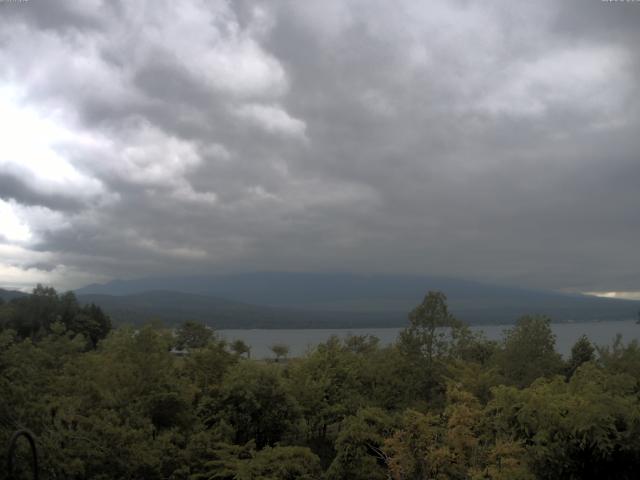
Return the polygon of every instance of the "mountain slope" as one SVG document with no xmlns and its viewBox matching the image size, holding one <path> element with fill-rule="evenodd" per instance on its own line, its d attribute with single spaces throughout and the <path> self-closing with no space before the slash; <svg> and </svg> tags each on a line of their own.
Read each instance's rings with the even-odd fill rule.
<svg viewBox="0 0 640 480">
<path fill-rule="evenodd" d="M 4 289 L 0 288 L 0 298 L 5 301 L 9 301 L 13 299 L 14 298 L 18 298 L 26 296 L 27 294 L 19 291 L 11 290 Z"/>
<path fill-rule="evenodd" d="M 129 295 L 79 294 L 78 298 L 81 303 L 95 303 L 111 316 L 116 323 L 140 324 L 152 320 L 159 320 L 169 325 L 175 325 L 185 320 L 194 320 L 204 322 L 217 329 L 228 328 L 329 328 L 397 326 L 404 325 L 406 316 L 402 313 L 376 312 L 367 313 L 351 312 L 324 312 L 251 305 L 208 296 L 171 291 L 149 291 Z"/>
<path fill-rule="evenodd" d="M 241 274 L 151 278 L 126 281 L 115 281 L 102 285 L 91 285 L 77 291 L 78 294 L 99 293 L 114 295 L 133 295 L 152 290 L 166 290 L 165 296 L 170 305 L 176 308 L 185 304 L 178 293 L 188 293 L 199 297 L 197 304 L 207 297 L 244 304 L 244 315 L 255 319 L 256 309 L 263 309 L 265 325 L 280 317 L 283 323 L 296 323 L 303 317 L 317 322 L 328 321 L 332 323 L 362 321 L 404 324 L 407 312 L 417 305 L 428 290 L 440 290 L 447 294 L 452 312 L 471 324 L 511 323 L 524 314 L 547 314 L 557 321 L 619 320 L 635 318 L 640 308 L 640 302 L 482 284 L 471 281 L 427 276 L 389 275 L 317 274 L 265 272 Z"/>
</svg>

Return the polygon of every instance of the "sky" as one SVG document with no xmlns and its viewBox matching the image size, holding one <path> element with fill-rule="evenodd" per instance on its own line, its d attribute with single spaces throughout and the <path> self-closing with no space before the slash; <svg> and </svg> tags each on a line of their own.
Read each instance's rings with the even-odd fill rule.
<svg viewBox="0 0 640 480">
<path fill-rule="evenodd" d="M 30 1 L 0 3 L 0 285 L 25 289 L 40 281 L 64 289 L 102 281 L 160 275 L 261 271 L 400 273 L 440 275 L 520 286 L 640 298 L 640 2 L 544 0 L 534 2 L 445 0 L 261 1 Z"/>
</svg>

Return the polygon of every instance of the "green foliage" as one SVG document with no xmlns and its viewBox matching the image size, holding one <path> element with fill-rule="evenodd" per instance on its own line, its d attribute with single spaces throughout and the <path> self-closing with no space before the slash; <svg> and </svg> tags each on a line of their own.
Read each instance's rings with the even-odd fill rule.
<svg viewBox="0 0 640 480">
<path fill-rule="evenodd" d="M 238 339 L 233 341 L 230 345 L 231 350 L 238 356 L 247 355 L 247 359 L 251 357 L 251 347 L 242 340 Z"/>
<path fill-rule="evenodd" d="M 508 383 L 522 387 L 529 385 L 536 379 L 540 377 L 547 377 L 561 373 L 563 366 L 561 357 L 555 350 L 555 337 L 551 330 L 549 318 L 540 316 L 525 316 L 518 320 L 515 327 L 505 331 L 503 349 L 497 357 L 499 369 Z"/>
<path fill-rule="evenodd" d="M 443 293 L 430 291 L 425 297 L 422 303 L 415 308 L 409 315 L 410 325 L 400 333 L 399 343 L 408 354 L 423 357 L 431 364 L 435 358 L 450 354 L 457 331 L 463 325 L 449 313 L 446 301 L 446 297 Z"/>
<path fill-rule="evenodd" d="M 322 476 L 319 458 L 307 448 L 298 446 L 277 447 L 266 447 L 261 450 L 256 450 L 255 443 L 251 441 L 243 445 L 236 445 L 223 442 L 219 442 L 208 452 L 209 460 L 205 463 L 203 472 L 192 475 L 190 480 L 285 480 L 319 480 Z"/>
<path fill-rule="evenodd" d="M 443 399 L 445 388 L 445 379 L 447 375 L 449 362 L 470 346 L 472 339 L 468 329 L 449 312 L 445 295 L 440 292 L 430 291 L 424 298 L 423 302 L 414 309 L 409 315 L 410 326 L 401 331 L 398 340 L 398 347 L 404 356 L 404 362 L 403 371 L 409 373 L 412 378 L 406 378 L 404 383 L 412 385 L 413 395 L 430 402 L 438 402 Z"/>
<path fill-rule="evenodd" d="M 578 339 L 571 349 L 571 356 L 567 365 L 567 377 L 570 378 L 581 365 L 587 362 L 595 361 L 595 348 L 587 338 L 584 335 Z"/>
<path fill-rule="evenodd" d="M 333 337 L 304 356 L 279 363 L 249 360 L 245 343 L 228 345 L 203 325 L 185 323 L 177 336 L 189 354 L 175 356 L 176 334 L 157 325 L 109 330 L 108 319 L 94 307 L 79 306 L 73 294 L 58 295 L 53 289 L 38 286 L 33 295 L 8 301 L 0 306 L 0 445 L 5 445 L 15 429 L 27 427 L 36 434 L 41 455 L 42 477 L 54 479 L 301 480 L 426 480 L 632 479 L 640 469 L 640 347 L 636 341 L 625 345 L 621 340 L 595 351 L 586 338 L 578 340 L 566 365 L 555 351 L 548 319 L 526 316 L 497 343 L 472 334 L 448 313 L 444 296 L 433 292 L 412 312 L 411 323 L 395 345 L 383 346 L 372 336 Z"/>
<path fill-rule="evenodd" d="M 625 345 L 620 335 L 618 335 L 613 343 L 612 347 L 606 346 L 598 349 L 599 355 L 599 362 L 610 371 L 616 373 L 626 373 L 632 376 L 640 383 L 640 346 L 636 340 L 634 340 Z"/>
<path fill-rule="evenodd" d="M 217 389 L 221 382 L 224 375 L 229 367 L 237 363 L 238 359 L 226 350 L 226 344 L 222 341 L 210 341 L 205 347 L 193 351 L 183 359 L 183 373 L 189 380 L 192 385 L 196 387 L 200 396 L 206 396 L 211 394 Z"/>
<path fill-rule="evenodd" d="M 285 434 L 294 430 L 299 416 L 298 404 L 285 388 L 280 371 L 277 367 L 247 362 L 242 362 L 230 368 L 223 378 L 217 397 L 213 399 L 211 409 L 213 414 L 206 422 L 211 425 L 220 422 L 228 424 L 234 432 L 234 442 L 243 444 L 251 440 L 255 441 L 258 448 L 274 444 L 282 439 Z"/>
<path fill-rule="evenodd" d="M 393 480 L 434 478 L 441 479 L 532 479 L 533 477 L 526 464 L 525 451 L 519 443 L 499 435 L 486 436 L 486 427 L 483 423 L 484 413 L 480 404 L 474 396 L 451 383 L 447 389 L 447 407 L 440 413 L 430 412 L 424 413 L 408 409 L 403 416 L 400 426 L 385 442 L 384 450 L 390 476 Z"/>
<path fill-rule="evenodd" d="M 213 337 L 213 331 L 204 324 L 191 321 L 184 321 L 176 331 L 175 347 L 179 349 L 195 349 L 205 347 Z"/>
<path fill-rule="evenodd" d="M 224 441 L 218 441 L 213 446 L 201 452 L 208 458 L 200 472 L 195 473 L 190 476 L 190 480 L 235 480 L 241 469 L 244 463 L 250 461 L 255 453 L 255 442 L 251 441 L 241 445 L 232 444 Z"/>
<path fill-rule="evenodd" d="M 344 422 L 335 443 L 337 454 L 327 472 L 327 480 L 383 480 L 387 478 L 386 457 L 382 449 L 385 439 L 391 432 L 392 421 L 385 411 L 375 408 L 367 408 L 361 410 L 354 416 L 347 418 Z"/>
<path fill-rule="evenodd" d="M 7 328 L 14 330 L 20 339 L 29 338 L 36 341 L 53 332 L 52 327 L 59 322 L 71 333 L 83 335 L 89 348 L 96 348 L 99 341 L 107 336 L 112 327 L 110 318 L 97 306 L 93 304 L 80 306 L 73 292 L 67 292 L 59 296 L 54 288 L 37 285 L 31 295 L 13 298 L 9 302 L 0 304 L 0 329 Z"/>
<path fill-rule="evenodd" d="M 270 347 L 270 350 L 274 353 L 275 357 L 275 361 L 278 362 L 280 359 L 285 358 L 288 356 L 290 350 L 288 346 L 284 344 L 275 344 Z"/>
<path fill-rule="evenodd" d="M 288 371 L 290 389 L 299 404 L 306 423 L 306 430 L 307 436 L 313 439 L 325 439 L 330 426 L 338 423 L 349 414 L 353 414 L 362 405 L 361 392 L 361 384 L 358 380 L 358 367 L 356 355 L 345 351 L 338 337 L 332 337 L 326 343 L 319 345 L 313 353 L 302 361 L 294 363 Z"/>
<path fill-rule="evenodd" d="M 587 362 L 575 372 L 568 384 L 561 376 L 548 380 L 540 379 L 527 389 L 521 390 L 505 386 L 497 387 L 488 408 L 493 427 L 497 432 L 510 433 L 525 444 L 534 472 L 541 478 L 634 478 L 633 473 L 640 464 L 640 408 L 633 378 L 625 374 L 611 374 Z"/>
<path fill-rule="evenodd" d="M 239 480 L 319 480 L 321 476 L 320 459 L 307 448 L 301 447 L 267 447 L 255 453 L 249 461 L 242 463 L 235 478 Z"/>
</svg>

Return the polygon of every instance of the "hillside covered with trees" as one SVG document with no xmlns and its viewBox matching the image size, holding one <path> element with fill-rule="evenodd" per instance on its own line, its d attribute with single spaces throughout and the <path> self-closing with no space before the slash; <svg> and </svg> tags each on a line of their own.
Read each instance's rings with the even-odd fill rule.
<svg viewBox="0 0 640 480">
<path fill-rule="evenodd" d="M 209 330 L 188 322 L 175 332 L 158 325 L 114 329 L 98 307 L 78 306 L 72 294 L 58 295 L 53 289 L 38 287 L 32 295 L 0 304 L 0 445 L 7 445 L 12 432 L 25 427 L 34 433 L 40 457 L 41 479 L 293 480 L 560 479 L 632 479 L 640 469 L 640 347 L 634 342 L 596 349 L 585 337 L 576 343 L 569 358 L 563 359 L 555 350 L 548 318 L 525 315 L 497 343 L 472 333 L 449 312 L 444 294 L 431 291 L 410 314 L 407 325 L 393 345 L 381 346 L 375 337 L 332 338 L 305 356 L 284 361 L 255 361 L 241 344 L 228 345 Z M 29 458 L 21 443 L 16 460 L 17 469 L 26 475 L 29 471 Z M 176 347 L 189 353 L 176 356 Z"/>
</svg>

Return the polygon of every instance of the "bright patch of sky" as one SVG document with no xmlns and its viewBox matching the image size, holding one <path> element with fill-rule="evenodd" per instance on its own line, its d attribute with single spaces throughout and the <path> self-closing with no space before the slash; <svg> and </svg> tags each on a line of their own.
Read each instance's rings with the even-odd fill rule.
<svg viewBox="0 0 640 480">
<path fill-rule="evenodd" d="M 619 299 L 640 300 L 640 291 L 606 291 L 604 292 L 585 292 L 589 295 L 592 295 L 600 297 L 608 298 Z"/>
</svg>

